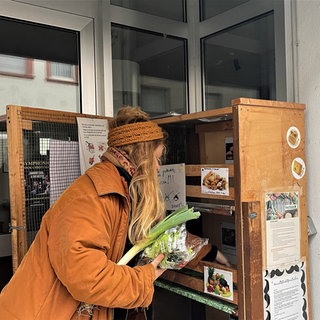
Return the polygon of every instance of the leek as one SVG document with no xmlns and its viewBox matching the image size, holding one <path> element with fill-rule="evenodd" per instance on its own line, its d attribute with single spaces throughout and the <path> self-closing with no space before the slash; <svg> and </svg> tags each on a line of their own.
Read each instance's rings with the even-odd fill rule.
<svg viewBox="0 0 320 320">
<path fill-rule="evenodd" d="M 196 212 L 191 208 L 186 207 L 188 206 L 183 206 L 170 214 L 152 228 L 149 233 L 146 239 L 138 243 L 131 248 L 120 260 L 117 264 L 120 265 L 125 265 L 135 256 L 144 249 L 150 245 L 157 240 L 157 238 L 161 235 L 167 230 L 174 227 L 193 219 L 196 219 L 200 217 L 200 212 L 196 211 Z"/>
</svg>

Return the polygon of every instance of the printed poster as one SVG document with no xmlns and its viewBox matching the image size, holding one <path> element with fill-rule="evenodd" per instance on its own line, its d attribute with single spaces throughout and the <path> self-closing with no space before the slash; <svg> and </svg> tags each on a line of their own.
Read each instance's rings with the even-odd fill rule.
<svg viewBox="0 0 320 320">
<path fill-rule="evenodd" d="M 225 270 L 216 268 L 209 266 L 204 266 L 204 292 L 209 294 L 233 301 L 233 276 L 232 272 Z"/>
<path fill-rule="evenodd" d="M 174 210 L 178 209 L 186 204 L 186 199 L 185 164 L 174 164 L 170 165 L 164 165 L 160 166 L 160 170 L 158 174 L 159 181 L 161 190 L 165 201 L 166 210 Z"/>
<path fill-rule="evenodd" d="M 308 320 L 307 299 L 306 274 L 304 261 L 301 261 L 297 264 L 288 266 L 283 269 L 276 269 L 266 270 L 264 277 L 264 298 L 265 320 Z"/>
<path fill-rule="evenodd" d="M 299 207 L 299 193 L 295 191 L 291 192 L 269 193 L 265 194 L 266 216 L 267 263 L 268 269 L 283 264 L 287 265 L 291 263 L 295 263 L 300 260 L 300 230 Z"/>
<path fill-rule="evenodd" d="M 85 118 L 77 117 L 78 128 L 79 148 L 81 173 L 82 174 L 88 169 L 96 163 L 100 162 L 100 158 L 102 154 L 106 151 L 107 147 L 108 125 L 108 121 L 105 119 L 101 119 Z"/>
<path fill-rule="evenodd" d="M 228 182 L 229 174 L 229 169 L 227 168 L 201 168 L 201 191 L 204 195 L 205 194 L 226 195 L 227 197 L 229 194 L 229 186 Z"/>
</svg>

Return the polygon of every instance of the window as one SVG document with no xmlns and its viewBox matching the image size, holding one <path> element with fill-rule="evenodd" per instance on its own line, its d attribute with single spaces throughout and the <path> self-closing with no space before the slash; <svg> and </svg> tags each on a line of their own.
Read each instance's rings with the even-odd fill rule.
<svg viewBox="0 0 320 320">
<path fill-rule="evenodd" d="M 13 76 L 18 77 L 33 78 L 33 60 L 28 58 L 12 56 L 8 55 L 0 54 L 0 75 Z"/>
<path fill-rule="evenodd" d="M 77 66 L 63 63 L 53 62 L 48 62 L 46 63 L 47 79 L 49 81 L 54 81 L 58 82 L 71 83 L 78 84 L 78 68 Z"/>
<path fill-rule="evenodd" d="M 274 23 L 273 13 L 270 13 L 242 23 L 202 39 L 203 67 L 204 80 L 203 85 L 204 108 L 207 110 L 230 105 L 231 100 L 240 96 L 252 98 L 271 99 L 276 99 L 275 62 Z"/>
<path fill-rule="evenodd" d="M 186 40 L 179 38 L 117 25 L 112 25 L 112 46 L 113 82 L 114 114 L 123 105 L 139 105 L 144 110 L 148 110 L 149 116 L 156 116 L 170 112 L 187 113 L 187 93 Z M 157 104 L 152 104 L 153 97 Z"/>
<path fill-rule="evenodd" d="M 79 34 L 77 31 L 15 19 L 0 17 L 0 32 L 2 41 L 0 43 L 0 115 L 6 114 L 6 105 L 12 104 L 75 112 L 80 112 L 81 108 L 81 94 L 79 82 Z"/>
</svg>

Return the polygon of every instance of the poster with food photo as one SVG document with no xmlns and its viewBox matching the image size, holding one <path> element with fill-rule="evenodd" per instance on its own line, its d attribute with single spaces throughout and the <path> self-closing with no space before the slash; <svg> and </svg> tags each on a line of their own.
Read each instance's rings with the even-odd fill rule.
<svg viewBox="0 0 320 320">
<path fill-rule="evenodd" d="M 232 272 L 208 266 L 204 266 L 204 292 L 209 294 L 233 301 L 233 277 Z"/>
<path fill-rule="evenodd" d="M 300 258 L 300 230 L 299 207 L 299 195 L 298 191 L 290 191 L 286 192 L 270 192 L 265 194 L 266 226 L 266 263 L 269 268 L 274 268 L 284 264 L 296 263 Z"/>
<path fill-rule="evenodd" d="M 201 168 L 201 192 L 204 194 L 227 195 L 229 195 L 229 186 L 228 182 L 229 174 L 229 169 L 227 168 Z"/>
</svg>

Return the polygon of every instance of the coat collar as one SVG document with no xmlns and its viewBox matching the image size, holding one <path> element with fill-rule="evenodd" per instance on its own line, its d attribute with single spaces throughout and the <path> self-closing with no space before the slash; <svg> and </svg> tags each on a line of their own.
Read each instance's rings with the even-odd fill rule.
<svg viewBox="0 0 320 320">
<path fill-rule="evenodd" d="M 86 175 L 91 179 L 94 185 L 99 196 L 101 196 L 112 193 L 117 193 L 127 198 L 128 198 L 128 187 L 127 183 L 124 178 L 120 176 L 119 172 L 115 166 L 110 162 L 107 161 L 96 164 L 92 167 L 86 171 Z"/>
</svg>

